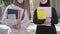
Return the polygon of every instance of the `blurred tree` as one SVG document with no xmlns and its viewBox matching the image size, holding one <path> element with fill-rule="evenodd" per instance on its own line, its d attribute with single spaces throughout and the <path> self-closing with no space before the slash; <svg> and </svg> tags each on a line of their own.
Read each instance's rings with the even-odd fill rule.
<svg viewBox="0 0 60 34">
<path fill-rule="evenodd" d="M 13 3 L 13 0 L 2 0 L 5 6 L 9 5 L 9 4 Z"/>
<path fill-rule="evenodd" d="M 0 0 L 0 6 L 2 2 L 2 1 L 3 0 Z"/>
</svg>

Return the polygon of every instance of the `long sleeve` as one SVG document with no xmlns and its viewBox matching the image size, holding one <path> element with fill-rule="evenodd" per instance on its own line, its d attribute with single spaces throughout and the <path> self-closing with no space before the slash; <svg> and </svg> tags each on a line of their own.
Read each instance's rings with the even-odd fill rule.
<svg viewBox="0 0 60 34">
<path fill-rule="evenodd" d="M 37 17 L 37 10 L 35 10 L 33 17 L 33 23 L 36 24 L 43 24 L 45 20 L 46 19 L 42 20 L 38 20 Z"/>
<path fill-rule="evenodd" d="M 21 23 L 21 28 L 27 28 L 28 27 L 30 23 L 29 16 L 26 10 L 25 13 L 23 21 Z"/>
<path fill-rule="evenodd" d="M 7 19 L 7 11 L 8 7 L 7 7 L 3 15 L 2 19 L 1 23 L 2 21 L 2 24 L 7 25 L 14 25 L 14 23 L 18 22 L 15 20 Z"/>
<path fill-rule="evenodd" d="M 33 17 L 33 23 L 35 24 L 38 22 L 37 19 L 36 15 L 37 17 L 36 12 L 38 10 L 35 10 Z"/>
<path fill-rule="evenodd" d="M 58 23 L 58 18 L 57 13 L 55 9 L 56 8 L 52 8 L 52 18 L 51 23 L 56 24 Z"/>
</svg>

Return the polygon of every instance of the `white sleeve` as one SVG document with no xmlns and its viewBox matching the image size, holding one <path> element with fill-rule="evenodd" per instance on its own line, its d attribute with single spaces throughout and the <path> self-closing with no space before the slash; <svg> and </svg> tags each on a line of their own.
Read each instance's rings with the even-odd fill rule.
<svg viewBox="0 0 60 34">
<path fill-rule="evenodd" d="M 15 20 L 7 19 L 7 9 L 8 9 L 7 7 L 4 13 L 2 18 L 1 23 L 5 25 L 14 25 L 14 23 L 18 22 Z"/>
<path fill-rule="evenodd" d="M 21 28 L 27 28 L 28 27 L 30 23 L 29 16 L 26 10 L 25 14 L 23 22 L 22 20 Z"/>
</svg>

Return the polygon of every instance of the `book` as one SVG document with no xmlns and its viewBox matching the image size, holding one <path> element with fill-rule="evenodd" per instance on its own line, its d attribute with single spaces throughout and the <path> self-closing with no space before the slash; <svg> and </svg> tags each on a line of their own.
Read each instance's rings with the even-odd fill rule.
<svg viewBox="0 0 60 34">
<path fill-rule="evenodd" d="M 20 16 L 20 11 L 13 9 L 8 9 L 7 12 L 7 19 L 18 19 Z"/>
<path fill-rule="evenodd" d="M 37 10 L 37 16 L 38 20 L 42 20 L 47 18 L 48 17 L 52 17 L 51 14 L 52 14 L 51 11 L 51 7 L 38 7 Z"/>
<path fill-rule="evenodd" d="M 45 10 L 37 10 L 37 13 L 38 19 L 45 19 L 46 18 L 46 14 Z"/>
</svg>

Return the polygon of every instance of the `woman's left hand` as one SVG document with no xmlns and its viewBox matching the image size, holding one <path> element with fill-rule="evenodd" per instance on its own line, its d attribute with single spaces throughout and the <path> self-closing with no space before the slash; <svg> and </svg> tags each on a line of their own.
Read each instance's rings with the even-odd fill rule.
<svg viewBox="0 0 60 34">
<path fill-rule="evenodd" d="M 43 23 L 51 23 L 51 18 L 46 18 L 45 22 Z"/>
</svg>

